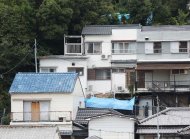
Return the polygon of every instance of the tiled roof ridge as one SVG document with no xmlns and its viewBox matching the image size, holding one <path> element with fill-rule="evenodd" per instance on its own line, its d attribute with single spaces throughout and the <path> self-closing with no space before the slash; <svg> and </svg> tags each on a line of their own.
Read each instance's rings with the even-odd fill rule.
<svg viewBox="0 0 190 139">
<path fill-rule="evenodd" d="M 178 131 L 178 133 L 184 132 L 190 129 L 190 125 L 186 127 L 181 129 L 181 130 Z"/>
<path fill-rule="evenodd" d="M 183 110 L 190 110 L 190 107 L 168 107 L 170 108 L 166 108 L 165 110 L 159 112 L 158 115 L 158 116 L 164 113 L 168 112 L 172 110 L 178 111 Z M 140 125 L 141 124 L 155 117 L 157 117 L 157 113 L 155 114 L 154 114 L 140 121 Z"/>
</svg>

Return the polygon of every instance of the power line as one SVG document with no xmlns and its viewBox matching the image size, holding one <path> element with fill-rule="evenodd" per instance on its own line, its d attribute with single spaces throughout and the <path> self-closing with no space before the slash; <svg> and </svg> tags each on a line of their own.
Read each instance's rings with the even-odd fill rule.
<svg viewBox="0 0 190 139">
<path fill-rule="evenodd" d="M 1 74 L 0 75 L 1 78 L 3 78 L 3 75 L 7 74 L 19 66 L 26 58 L 32 51 L 29 51 L 17 64 L 7 71 Z"/>
</svg>

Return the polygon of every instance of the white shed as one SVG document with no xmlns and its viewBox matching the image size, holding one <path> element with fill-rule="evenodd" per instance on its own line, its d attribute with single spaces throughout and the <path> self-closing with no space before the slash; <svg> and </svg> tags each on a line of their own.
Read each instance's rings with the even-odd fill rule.
<svg viewBox="0 0 190 139">
<path fill-rule="evenodd" d="M 97 136 L 104 139 L 134 139 L 135 120 L 132 118 L 128 117 L 124 115 L 116 114 L 102 114 L 104 115 L 95 116 L 97 117 L 92 117 L 88 119 L 89 121 L 88 127 L 89 133 L 89 137 L 92 136 Z"/>
</svg>

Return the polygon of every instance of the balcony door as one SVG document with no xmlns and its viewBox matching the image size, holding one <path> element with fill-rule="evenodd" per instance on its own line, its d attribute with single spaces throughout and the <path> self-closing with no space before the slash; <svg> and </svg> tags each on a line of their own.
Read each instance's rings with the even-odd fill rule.
<svg viewBox="0 0 190 139">
<path fill-rule="evenodd" d="M 23 120 L 26 121 L 38 122 L 39 121 L 49 121 L 50 115 L 49 110 L 49 106 L 50 102 L 48 101 L 24 101 L 23 106 L 24 104 L 23 109 Z"/>
<path fill-rule="evenodd" d="M 32 102 L 31 105 L 31 120 L 34 121 L 40 121 L 40 105 L 39 101 L 35 101 L 37 102 Z"/>
</svg>

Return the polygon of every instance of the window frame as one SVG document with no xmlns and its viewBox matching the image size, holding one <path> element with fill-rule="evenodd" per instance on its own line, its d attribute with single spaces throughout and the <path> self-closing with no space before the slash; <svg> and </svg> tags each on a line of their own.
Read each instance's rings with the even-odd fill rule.
<svg viewBox="0 0 190 139">
<path fill-rule="evenodd" d="M 112 42 L 112 51 L 111 49 L 113 55 L 114 54 L 134 54 L 135 53 L 135 49 L 129 49 L 130 47 L 129 46 L 129 42 L 121 41 L 123 42 L 115 41 L 117 42 Z M 120 49 L 121 45 L 119 44 L 122 44 L 122 48 L 124 49 Z M 116 45 L 118 48 L 119 49 L 115 49 Z"/>
<path fill-rule="evenodd" d="M 68 72 L 73 72 L 78 74 L 78 76 L 84 76 L 84 67 L 68 67 L 67 70 Z M 82 74 L 78 73 L 81 71 L 77 72 L 77 70 L 79 70 L 82 69 Z M 76 70 L 75 71 L 68 71 L 71 70 L 72 69 L 72 70 Z"/>
<path fill-rule="evenodd" d="M 40 73 L 55 73 L 57 68 L 55 67 L 40 67 Z M 44 69 L 49 70 L 47 72 L 43 72 L 42 69 Z M 55 71 L 50 71 L 53 70 Z"/>
<path fill-rule="evenodd" d="M 162 52 L 162 42 L 153 42 L 153 53 L 156 54 L 161 54 Z M 159 47 L 161 48 L 154 48 L 156 47 L 160 46 Z"/>
<path fill-rule="evenodd" d="M 97 54 L 102 54 L 102 42 L 85 42 L 86 55 L 87 54 L 92 54 L 90 55 Z M 95 51 L 94 47 L 98 47 L 95 45 L 96 43 L 99 44 L 99 49 L 100 51 L 99 52 L 95 52 Z M 91 43 L 92 45 L 92 51 L 94 52 L 90 53 L 88 52 L 90 45 Z"/>
<path fill-rule="evenodd" d="M 172 69 L 171 72 L 172 75 L 180 75 L 187 74 L 188 70 L 187 72 L 187 69 Z M 175 72 L 174 73 L 174 71 L 175 71 Z"/>
<path fill-rule="evenodd" d="M 111 80 L 111 69 L 109 68 L 103 68 L 101 69 L 88 69 L 87 76 L 87 80 Z M 106 70 L 109 72 L 105 74 L 108 74 L 106 76 L 108 77 L 104 78 L 97 78 L 98 70 L 102 70 L 106 71 Z M 98 77 L 102 77 L 104 76 L 100 76 Z"/>
<path fill-rule="evenodd" d="M 66 47 L 65 54 L 82 54 L 83 49 L 82 51 L 82 45 L 78 43 L 71 43 L 73 44 L 69 43 L 71 44 L 66 44 L 65 49 Z M 74 47 L 75 51 L 77 46 L 80 47 L 80 52 L 69 52 L 68 46 L 69 48 L 70 46 L 75 47 L 75 49 Z"/>
<path fill-rule="evenodd" d="M 95 80 L 111 80 L 111 69 L 95 69 Z M 97 76 L 97 73 L 98 71 L 104 72 L 105 71 L 106 72 L 106 77 L 105 78 L 99 78 L 99 77 L 103 77 L 103 76 Z M 108 76 L 108 74 L 110 75 Z M 97 78 L 98 77 L 98 78 Z"/>
<path fill-rule="evenodd" d="M 186 41 L 180 41 L 179 44 L 179 53 L 188 53 L 188 42 Z M 181 44 L 186 43 L 185 47 L 187 48 L 183 48 L 185 46 Z M 180 48 L 181 46 L 182 48 Z M 185 50 L 187 51 L 184 51 Z"/>
</svg>

